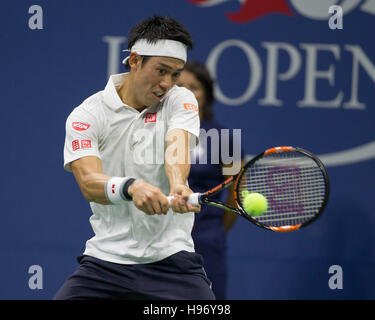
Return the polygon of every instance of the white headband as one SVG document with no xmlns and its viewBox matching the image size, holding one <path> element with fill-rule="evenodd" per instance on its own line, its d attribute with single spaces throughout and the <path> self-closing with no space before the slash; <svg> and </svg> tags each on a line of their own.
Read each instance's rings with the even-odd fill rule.
<svg viewBox="0 0 375 320">
<path fill-rule="evenodd" d="M 130 52 L 135 52 L 140 55 L 151 56 L 160 56 L 171 57 L 176 58 L 182 60 L 186 63 L 187 57 L 187 46 L 179 41 L 171 40 L 166 39 L 158 40 L 154 43 L 152 43 L 145 39 L 140 39 L 135 42 L 130 51 Z M 125 64 L 129 58 L 129 56 L 124 59 L 122 63 Z M 128 51 L 130 50 L 122 50 L 124 51 Z"/>
</svg>

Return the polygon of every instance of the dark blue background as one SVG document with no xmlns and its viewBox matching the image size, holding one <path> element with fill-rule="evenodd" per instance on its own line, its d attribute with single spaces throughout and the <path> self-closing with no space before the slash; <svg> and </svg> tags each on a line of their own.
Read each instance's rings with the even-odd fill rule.
<svg viewBox="0 0 375 320">
<path fill-rule="evenodd" d="M 294 17 L 273 14 L 241 24 L 228 21 L 224 12 L 236 12 L 240 7 L 239 1 L 229 1 L 213 7 L 198 7 L 184 0 L 133 1 L 103 0 L 64 0 L 31 2 L 6 0 L 2 5 L 2 17 L 0 21 L 0 81 L 2 105 L 0 109 L 1 163 L 0 201 L 1 205 L 0 235 L 1 275 L 0 299 L 50 299 L 77 265 L 75 257 L 83 252 L 85 242 L 92 234 L 89 224 L 90 210 L 71 175 L 63 170 L 63 149 L 66 117 L 83 99 L 104 88 L 107 79 L 108 45 L 101 39 L 105 36 L 124 36 L 135 23 L 153 14 L 169 14 L 187 26 L 195 41 L 195 47 L 188 58 L 205 61 L 214 47 L 224 40 L 239 39 L 252 46 L 261 60 L 263 75 L 261 84 L 252 99 L 240 106 L 230 106 L 217 102 L 214 116 L 223 126 L 242 129 L 243 148 L 247 154 L 256 154 L 271 146 L 292 145 L 303 147 L 327 159 L 326 155 L 363 145 L 375 139 L 375 88 L 374 81 L 360 65 L 359 72 L 359 101 L 366 104 L 364 111 L 339 108 L 298 107 L 296 102 L 304 98 L 306 51 L 300 47 L 302 43 L 318 43 L 337 44 L 340 49 L 340 58 L 337 62 L 329 52 L 319 52 L 318 69 L 326 70 L 332 63 L 335 67 L 335 81 L 332 88 L 325 79 L 317 80 L 317 99 L 333 99 L 342 89 L 345 103 L 349 100 L 352 80 L 352 55 L 343 47 L 348 44 L 359 46 L 375 65 L 375 46 L 373 40 L 375 16 L 356 9 L 344 16 L 344 30 L 329 30 L 327 20 L 311 20 L 296 12 Z M 341 165 L 327 162 L 332 192 L 328 207 L 323 216 L 308 228 L 292 233 L 282 234 L 266 231 L 238 220 L 228 236 L 229 299 L 375 299 L 375 243 L 373 232 L 375 221 L 373 204 L 375 169 L 374 159 Z M 302 66 L 293 80 L 277 82 L 278 98 L 284 102 L 282 107 L 262 106 L 257 102 L 265 96 L 267 53 L 261 42 L 285 42 L 294 46 L 302 57 Z M 217 82 L 228 97 L 240 97 L 249 83 L 248 60 L 238 48 L 230 48 L 223 53 L 217 71 Z M 37 4 L 43 8 L 44 30 L 32 30 L 28 28 L 29 6 Z M 30 265 L 40 265 L 43 269 L 43 290 L 31 290 L 28 285 Z M 343 290 L 331 290 L 328 286 L 330 265 L 340 265 L 343 270 Z M 289 59 L 285 52 L 280 55 L 278 71 L 283 72 L 289 67 Z"/>
</svg>

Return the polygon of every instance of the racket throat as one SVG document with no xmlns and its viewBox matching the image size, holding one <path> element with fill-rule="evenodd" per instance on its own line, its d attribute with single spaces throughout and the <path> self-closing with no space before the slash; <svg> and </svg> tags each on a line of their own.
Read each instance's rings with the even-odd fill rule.
<svg viewBox="0 0 375 320">
<path fill-rule="evenodd" d="M 209 204 L 209 205 L 217 207 L 225 210 L 229 210 L 235 212 L 239 211 L 235 208 L 219 201 L 216 201 L 210 200 L 208 196 L 204 194 L 200 196 L 199 203 L 202 204 Z"/>
<path fill-rule="evenodd" d="M 217 204 L 212 204 L 215 206 L 223 209 L 227 211 L 228 211 L 228 210 L 233 212 L 238 213 L 238 209 L 235 208 L 225 204 L 219 203 L 215 203 Z"/>
</svg>

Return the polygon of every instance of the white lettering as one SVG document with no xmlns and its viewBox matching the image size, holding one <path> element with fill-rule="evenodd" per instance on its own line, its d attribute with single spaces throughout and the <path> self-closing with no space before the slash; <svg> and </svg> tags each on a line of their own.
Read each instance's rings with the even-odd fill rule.
<svg viewBox="0 0 375 320">
<path fill-rule="evenodd" d="M 37 5 L 32 5 L 31 7 L 30 5 L 28 12 L 30 14 L 34 14 L 29 18 L 28 22 L 28 25 L 31 30 L 40 29 L 38 30 L 43 29 L 43 10 L 41 6 Z"/>
<path fill-rule="evenodd" d="M 333 275 L 329 278 L 328 285 L 331 290 L 339 289 L 343 289 L 343 271 L 341 266 L 337 265 L 333 265 L 329 267 L 329 269 L 328 273 Z"/>
<path fill-rule="evenodd" d="M 295 102 L 298 107 L 331 108 L 338 108 L 362 110 L 366 110 L 366 104 L 359 100 L 359 67 L 360 65 L 375 83 L 375 65 L 359 45 L 344 45 L 345 52 L 349 52 L 352 63 L 352 73 L 346 71 L 347 80 L 351 82 L 351 89 L 349 100 L 344 102 L 344 91 L 337 88 L 333 90 L 335 86 L 336 68 L 349 66 L 346 60 L 339 64 L 341 57 L 341 47 L 337 44 L 301 43 L 300 48 L 305 51 L 305 78 L 303 98 Z M 262 42 L 262 47 L 266 49 L 266 60 L 265 93 L 263 98 L 258 101 L 258 105 L 279 107 L 284 105 L 282 97 L 278 97 L 278 87 L 281 81 L 289 81 L 297 76 L 301 68 L 303 56 L 298 48 L 288 43 L 282 42 Z M 226 97 L 218 82 L 215 88 L 215 96 L 220 103 L 229 106 L 243 105 L 249 102 L 259 88 L 263 72 L 259 56 L 252 47 L 242 41 L 233 39 L 224 41 L 215 46 L 209 54 L 207 59 L 206 64 L 214 78 L 217 78 L 217 70 L 220 57 L 224 50 L 230 47 L 238 47 L 245 53 L 249 61 L 251 74 L 248 85 L 243 94 L 235 98 Z M 327 81 L 332 90 L 333 99 L 321 100 L 319 94 L 324 84 L 323 80 Z M 288 55 L 290 60 L 289 67 L 284 71 L 279 70 L 279 58 L 285 51 Z M 322 69 L 319 63 L 323 54 L 325 59 L 329 53 L 333 56 L 333 61 L 327 69 Z M 233 77 L 232 73 L 227 77 Z"/>
<path fill-rule="evenodd" d="M 191 158 L 191 164 L 208 164 L 207 153 L 207 143 L 209 136 L 211 144 L 211 149 L 210 157 L 211 155 L 210 164 L 220 164 L 219 149 L 219 134 L 218 129 L 212 128 L 207 131 L 201 127 L 199 138 L 199 147 L 193 150 L 195 156 Z M 201 150 L 201 152 L 197 151 Z"/>
<path fill-rule="evenodd" d="M 221 129 L 221 157 L 223 165 L 222 172 L 223 175 L 234 175 L 238 173 L 241 167 L 241 129 L 233 129 L 233 150 L 232 156 L 229 155 L 230 149 L 229 133 L 229 129 Z"/>
<path fill-rule="evenodd" d="M 333 53 L 335 60 L 340 60 L 340 49 L 338 45 L 322 44 L 312 44 L 302 43 L 300 47 L 306 50 L 306 65 L 305 88 L 305 94 L 304 99 L 297 102 L 298 106 L 303 107 L 339 108 L 343 98 L 343 92 L 341 91 L 338 93 L 335 99 L 322 101 L 323 100 L 317 100 L 316 93 L 316 85 L 317 79 L 328 79 L 330 86 L 334 86 L 335 72 L 335 67 L 332 63 L 328 70 L 318 70 L 317 63 L 318 65 L 318 51 L 329 51 Z"/>
<path fill-rule="evenodd" d="M 234 39 L 230 39 L 222 42 L 215 47 L 210 53 L 207 59 L 206 66 L 215 80 L 217 78 L 216 73 L 218 63 L 220 56 L 225 49 L 232 47 L 237 47 L 241 49 L 245 54 L 248 59 L 249 63 L 249 67 L 250 79 L 249 84 L 246 90 L 240 97 L 234 98 L 230 98 L 225 95 L 220 88 L 219 84 L 215 82 L 215 95 L 218 101 L 224 104 L 229 105 L 235 106 L 240 105 L 245 103 L 252 98 L 258 89 L 261 83 L 262 77 L 262 66 L 261 61 L 257 53 L 250 45 L 245 42 L 241 40 Z M 233 75 L 229 75 L 227 76 L 233 77 Z"/>
<path fill-rule="evenodd" d="M 116 36 L 105 36 L 101 39 L 105 42 L 108 43 L 108 58 L 107 75 L 108 77 L 113 74 L 117 74 L 119 71 L 120 50 L 120 45 L 124 43 L 126 41 L 126 37 Z"/>
<path fill-rule="evenodd" d="M 31 265 L 28 270 L 28 274 L 34 274 L 29 278 L 28 285 L 31 290 L 40 289 L 38 290 L 43 289 L 43 271 L 41 266 L 37 265 Z"/>
<path fill-rule="evenodd" d="M 337 5 L 334 5 L 329 7 L 328 13 L 331 13 L 332 15 L 329 19 L 328 23 L 331 30 L 339 29 L 343 29 L 343 11 L 342 7 Z"/>
<path fill-rule="evenodd" d="M 368 57 L 359 46 L 353 45 L 346 45 L 345 49 L 351 52 L 353 56 L 352 63 L 352 78 L 351 93 L 351 97 L 349 102 L 344 103 L 344 108 L 351 109 L 358 109 L 362 110 L 365 109 L 366 105 L 358 101 L 359 74 L 359 65 L 363 66 L 363 68 L 370 77 L 374 83 L 375 81 L 375 66 Z"/>
<path fill-rule="evenodd" d="M 301 56 L 296 48 L 288 43 L 274 42 L 273 43 L 263 42 L 261 45 L 267 49 L 267 64 L 266 87 L 266 94 L 264 98 L 259 100 L 259 105 L 278 106 L 282 106 L 282 101 L 277 98 L 277 80 L 286 81 L 292 79 L 296 75 L 300 68 L 301 64 Z M 283 50 L 287 52 L 290 58 L 290 65 L 288 70 L 283 73 L 278 73 L 278 58 L 280 50 Z"/>
<path fill-rule="evenodd" d="M 172 319 L 176 314 L 176 310 L 177 312 L 178 307 L 162 306 L 155 306 L 152 304 L 151 303 L 150 307 L 144 307 L 143 314 L 148 315 L 169 315 Z"/>
</svg>

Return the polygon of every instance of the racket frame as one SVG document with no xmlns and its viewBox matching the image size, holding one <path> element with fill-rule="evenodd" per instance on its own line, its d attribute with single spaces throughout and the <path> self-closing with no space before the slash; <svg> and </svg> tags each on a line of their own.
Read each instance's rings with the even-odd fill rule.
<svg viewBox="0 0 375 320">
<path fill-rule="evenodd" d="M 245 166 L 240 169 L 239 173 L 227 179 L 221 184 L 206 192 L 199 195 L 198 199 L 200 204 L 207 204 L 231 211 L 240 216 L 248 220 L 261 228 L 278 232 L 292 231 L 297 230 L 310 224 L 320 216 L 327 206 L 330 192 L 330 186 L 328 174 L 321 160 L 312 153 L 304 149 L 296 147 L 286 146 L 278 147 L 271 148 L 257 155 L 245 164 Z M 303 154 L 313 160 L 318 166 L 324 178 L 325 188 L 325 193 L 323 202 L 318 212 L 310 219 L 301 224 L 284 226 L 270 226 L 263 224 L 255 219 L 251 215 L 247 214 L 243 207 L 239 197 L 239 181 L 248 168 L 261 158 L 276 153 L 281 153 L 284 152 L 295 152 Z M 211 196 L 227 188 L 234 183 L 234 198 L 237 208 L 232 207 L 222 202 L 210 199 Z"/>
</svg>

